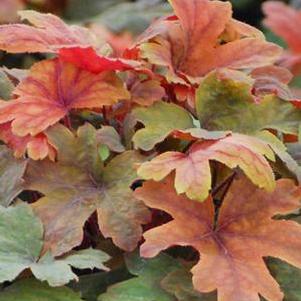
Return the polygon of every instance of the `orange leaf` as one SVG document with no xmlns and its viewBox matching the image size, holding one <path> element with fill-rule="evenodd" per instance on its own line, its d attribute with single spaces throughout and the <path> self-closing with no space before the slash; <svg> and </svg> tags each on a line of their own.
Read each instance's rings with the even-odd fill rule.
<svg viewBox="0 0 301 301">
<path fill-rule="evenodd" d="M 224 138 L 213 140 L 202 140 L 194 144 L 189 150 L 187 154 L 176 152 L 166 152 L 154 158 L 152 161 L 142 164 L 138 170 L 138 174 L 143 178 L 148 180 L 151 179 L 158 181 L 163 179 L 174 170 L 176 171 L 175 186 L 177 193 L 185 193 L 191 199 L 202 201 L 207 197 L 211 188 L 211 174 L 209 160 L 216 160 L 232 168 L 240 167 L 251 180 L 257 185 L 271 191 L 275 188 L 274 174 L 265 156 L 274 161 L 274 155 L 270 147 L 262 141 L 256 138 L 238 134 L 234 134 Z"/>
<path fill-rule="evenodd" d="M 281 49 L 274 44 L 266 42 L 263 36 L 255 29 L 242 23 L 232 19 L 232 11 L 230 2 L 202 0 L 170 0 L 170 1 L 179 20 L 169 19 L 164 19 L 154 24 L 154 28 L 148 31 L 148 36 L 147 34 L 140 38 L 143 56 L 149 59 L 151 63 L 167 66 L 173 71 L 181 72 L 194 77 L 200 77 L 217 68 L 224 67 L 239 69 L 255 68 L 267 65 L 275 62 L 281 53 Z M 145 41 L 149 41 L 150 43 L 143 44 Z"/>
<path fill-rule="evenodd" d="M 57 122 L 68 114 L 72 109 L 93 108 L 97 108 L 116 103 L 119 99 L 125 99 L 129 98 L 129 93 L 123 86 L 122 82 L 114 73 L 108 72 L 104 72 L 96 75 L 78 68 L 71 64 L 62 62 L 57 59 L 52 60 L 46 60 L 36 64 L 32 68 L 30 74 L 17 87 L 14 92 L 19 98 L 8 102 L 1 101 L 0 106 L 0 123 L 4 123 L 12 121 L 12 129 L 13 133 L 19 136 L 25 136 L 29 134 L 35 136 Z"/>
<path fill-rule="evenodd" d="M 151 181 L 147 182 L 135 192 L 136 197 L 144 201 L 149 207 L 161 209 L 173 216 L 174 220 L 164 225 L 148 231 L 144 235 L 146 241 L 141 248 L 141 255 L 145 257 L 155 257 L 160 251 L 175 245 L 194 247 L 200 254 L 200 261 L 192 268 L 194 287 L 201 292 L 209 292 L 218 289 L 218 301 L 260 301 L 259 294 L 269 301 L 281 301 L 283 296 L 277 283 L 270 274 L 262 258 L 268 256 L 279 258 L 291 264 L 301 268 L 301 226 L 295 222 L 282 220 L 273 220 L 272 217 L 279 214 L 287 214 L 300 208 L 301 188 L 294 185 L 293 181 L 284 179 L 278 181 L 274 193 L 268 193 L 256 187 L 244 177 L 234 181 L 219 212 L 217 222 L 215 223 L 213 200 L 209 197 L 204 203 L 193 202 L 184 196 L 179 196 L 172 187 L 172 179 L 171 177 L 160 183 Z"/>
<path fill-rule="evenodd" d="M 41 160 L 47 157 L 54 161 L 56 152 L 54 148 L 48 141 L 47 137 L 42 133 L 35 136 L 26 135 L 25 137 L 16 136 L 12 132 L 11 125 L 10 123 L 0 124 L 0 139 L 10 147 L 14 152 L 14 156 L 18 158 L 22 157 L 27 153 L 30 158 L 34 160 Z"/>
<path fill-rule="evenodd" d="M 94 44 L 95 38 L 89 30 L 82 27 L 72 25 L 72 26 L 66 25 L 61 19 L 54 15 L 48 14 L 44 14 L 29 10 L 27 11 L 20 11 L 19 13 L 22 19 L 26 19 L 34 26 L 22 24 L 11 24 L 0 26 L 0 49 L 4 50 L 11 53 L 38 52 L 56 52 L 59 48 L 75 46 L 88 47 Z"/>
</svg>

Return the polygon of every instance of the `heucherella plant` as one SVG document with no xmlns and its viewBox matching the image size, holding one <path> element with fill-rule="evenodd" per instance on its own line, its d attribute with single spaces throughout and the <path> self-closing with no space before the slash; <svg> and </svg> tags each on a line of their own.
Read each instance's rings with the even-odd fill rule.
<svg viewBox="0 0 301 301">
<path fill-rule="evenodd" d="M 4 284 L 0 291 L 0 301 L 20 300 L 59 301 L 260 301 L 301 300 L 301 196 L 299 156 L 287 143 L 293 141 L 297 146 L 300 135 L 301 102 L 288 87 L 294 75 L 280 63 L 283 53 L 280 47 L 267 41 L 260 30 L 232 18 L 232 5 L 228 2 L 205 0 L 169 0 L 174 14 L 157 19 L 128 47 L 118 55 L 89 28 L 66 24 L 58 16 L 26 10 L 18 12 L 24 22 L 0 25 L 0 49 L 11 54 L 41 53 L 45 59 L 37 62 L 28 70 L 0 70 L 0 138 L 3 143 L 0 148 L 0 282 Z M 268 15 L 267 24 L 285 36 L 297 52 L 297 35 L 286 32 L 275 16 L 283 5 L 271 2 L 263 6 Z M 296 16 L 288 7 L 284 13 Z"/>
</svg>

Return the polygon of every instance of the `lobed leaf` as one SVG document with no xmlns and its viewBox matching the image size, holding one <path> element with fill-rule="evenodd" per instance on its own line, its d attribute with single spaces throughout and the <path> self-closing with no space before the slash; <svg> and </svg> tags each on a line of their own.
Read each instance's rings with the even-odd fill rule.
<svg viewBox="0 0 301 301">
<path fill-rule="evenodd" d="M 184 130 L 193 127 L 193 120 L 189 112 L 181 107 L 171 103 L 166 103 L 160 101 L 147 108 L 138 108 L 134 109 L 133 114 L 134 118 L 138 121 L 144 124 L 145 128 L 138 130 L 133 137 L 133 140 L 135 148 L 139 148 L 147 151 L 152 149 L 157 143 L 161 142 L 168 137 L 171 132 L 175 130 Z"/>
<path fill-rule="evenodd" d="M 273 190 L 275 186 L 274 174 L 265 156 L 273 161 L 274 157 L 272 149 L 263 141 L 253 137 L 237 134 L 232 135 L 216 140 L 201 140 L 192 145 L 188 152 L 185 154 L 178 152 L 166 152 L 156 157 L 152 160 L 141 165 L 138 170 L 138 174 L 143 178 L 147 180 L 151 179 L 158 181 L 163 179 L 175 169 L 175 188 L 178 194 L 185 193 L 190 199 L 201 201 L 205 200 L 208 196 L 211 186 L 211 174 L 209 161 L 213 160 L 218 161 L 231 168 L 240 167 L 250 179 L 255 184 L 269 191 Z"/>
<path fill-rule="evenodd" d="M 289 102 L 270 96 L 265 97 L 258 103 L 253 102 L 250 92 L 251 86 L 247 83 L 240 80 L 230 79 L 220 79 L 217 74 L 213 72 L 204 79 L 197 91 L 196 102 L 196 110 L 202 127 L 209 130 L 232 130 L 230 131 L 246 134 L 254 134 L 262 130 L 269 129 L 273 129 L 286 134 L 297 134 L 299 129 L 299 125 L 301 118 L 301 111 L 297 109 Z"/>
<path fill-rule="evenodd" d="M 49 130 L 47 134 L 49 139 L 58 150 L 58 162 L 43 161 L 38 163 L 30 162 L 26 176 L 27 184 L 27 189 L 38 191 L 46 195 L 33 204 L 34 210 L 42 220 L 45 227 L 45 240 L 44 251 L 51 250 L 54 255 L 61 255 L 81 243 L 83 236 L 83 225 L 93 212 L 97 210 L 100 229 L 105 237 L 111 237 L 116 245 L 126 250 L 133 250 L 142 236 L 141 224 L 147 223 L 150 217 L 147 209 L 141 202 L 134 199 L 132 193 L 131 186 L 138 177 L 135 168 L 135 164 L 143 162 L 144 158 L 134 151 L 125 152 L 115 157 L 104 168 L 98 153 L 97 131 L 91 125 L 87 124 L 79 129 L 76 136 L 64 127 L 59 125 Z M 43 169 L 43 176 L 37 171 Z M 72 220 L 72 223 L 66 224 L 66 220 Z"/>
<path fill-rule="evenodd" d="M 8 281 L 12 281 L 24 270 L 30 268 L 35 277 L 43 281 L 47 281 L 52 286 L 60 286 L 78 278 L 72 271 L 70 265 L 81 268 L 102 267 L 99 262 L 103 260 L 107 260 L 108 256 L 101 251 L 95 250 L 84 250 L 62 259 L 55 259 L 49 252 L 40 257 L 43 245 L 43 225 L 37 216 L 35 216 L 29 205 L 22 203 L 14 207 L 7 207 L 9 208 L 0 207 L 0 213 L 1 217 L 0 222 L 0 240 L 2 243 L 0 249 L 0 282 Z"/>
<path fill-rule="evenodd" d="M 301 190 L 291 180 L 283 179 L 277 181 L 276 189 L 270 193 L 256 187 L 244 177 L 235 180 L 227 195 L 219 212 L 217 220 L 216 221 L 213 202 L 210 196 L 204 203 L 193 202 L 184 196 L 178 196 L 173 187 L 171 177 L 159 183 L 151 181 L 145 182 L 142 188 L 138 188 L 135 192 L 136 197 L 142 200 L 150 207 L 162 210 L 169 213 L 174 220 L 144 233 L 145 241 L 141 248 L 141 256 L 146 257 L 155 257 L 160 251 L 176 245 L 194 247 L 200 254 L 200 260 L 192 269 L 194 286 L 198 291 L 206 293 L 218 289 L 218 300 L 225 301 L 237 301 L 246 300 L 259 301 L 259 294 L 269 301 L 282 300 L 283 296 L 277 283 L 270 274 L 264 262 L 262 257 L 270 256 L 281 259 L 299 268 L 301 267 L 301 245 L 300 241 L 301 229 L 300 225 L 292 221 L 272 219 L 276 215 L 284 215 L 292 212 L 300 208 Z"/>
<path fill-rule="evenodd" d="M 119 99 L 125 99 L 129 98 L 129 94 L 125 89 L 120 79 L 114 73 L 106 72 L 96 75 L 78 68 L 68 63 L 64 63 L 57 59 L 41 61 L 33 66 L 29 75 L 17 87 L 13 93 L 19 97 L 15 100 L 0 103 L 0 123 L 4 123 L 12 121 L 12 129 L 13 133 L 19 136 L 25 136 L 29 134 L 33 136 L 40 133 L 66 116 L 72 109 L 93 108 L 98 108 L 116 103 Z"/>
</svg>

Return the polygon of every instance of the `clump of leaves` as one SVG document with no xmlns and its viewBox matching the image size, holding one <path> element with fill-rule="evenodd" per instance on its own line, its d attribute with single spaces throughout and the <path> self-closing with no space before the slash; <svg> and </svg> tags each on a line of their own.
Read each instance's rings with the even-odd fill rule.
<svg viewBox="0 0 301 301">
<path fill-rule="evenodd" d="M 170 0 L 174 13 L 156 20 L 136 40 L 133 45 L 117 45 L 111 49 L 97 34 L 99 30 L 66 24 L 58 16 L 23 10 L 19 14 L 25 23 L 0 25 L 0 49 L 12 54 L 39 53 L 46 58 L 36 63 L 27 71 L 3 69 L 1 73 L 0 130 L 1 147 L 0 152 L 0 281 L 3 285 L 0 291 L 0 300 L 153 301 L 260 301 L 301 300 L 299 284 L 289 285 L 289 277 L 299 277 L 301 265 L 301 230 L 300 221 L 301 193 L 300 144 L 301 102 L 288 87 L 293 75 L 284 67 L 278 65 L 283 53 L 280 47 L 267 41 L 261 31 L 232 18 L 232 8 L 229 2 L 202 0 Z M 270 16 L 267 22 L 272 27 L 275 22 L 271 13 L 282 4 L 267 3 L 264 8 Z M 289 36 L 293 44 L 297 39 L 297 34 Z"/>
</svg>

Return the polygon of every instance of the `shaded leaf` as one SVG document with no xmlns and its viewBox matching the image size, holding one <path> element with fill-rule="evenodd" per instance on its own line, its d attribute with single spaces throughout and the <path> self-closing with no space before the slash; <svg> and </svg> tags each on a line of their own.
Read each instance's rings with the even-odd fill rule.
<svg viewBox="0 0 301 301">
<path fill-rule="evenodd" d="M 144 235 L 146 241 L 141 248 L 141 255 L 145 257 L 154 257 L 162 250 L 177 245 L 194 247 L 200 254 L 200 261 L 192 268 L 194 287 L 201 292 L 209 292 L 218 289 L 218 299 L 225 301 L 233 301 L 250 300 L 259 301 L 259 294 L 269 301 L 282 300 L 283 295 L 277 283 L 270 274 L 262 258 L 268 256 L 280 258 L 293 265 L 301 268 L 301 243 L 299 238 L 301 234 L 301 226 L 295 222 L 284 220 L 273 220 L 272 216 L 288 214 L 300 208 L 301 190 L 290 180 L 283 179 L 277 181 L 277 187 L 271 194 L 254 186 L 244 177 L 234 181 L 223 203 L 216 222 L 213 202 L 210 197 L 203 203 L 193 202 L 185 197 L 177 195 L 173 187 L 171 178 L 159 183 L 151 181 L 145 182 L 142 188 L 138 188 L 135 192 L 136 197 L 143 200 L 150 207 L 164 210 L 173 217 L 173 221 L 148 231 Z"/>
<path fill-rule="evenodd" d="M 9 78 L 4 71 L 0 70 L 0 98 L 6 100 L 10 99 L 12 92 L 14 88 L 14 86 L 12 82 Z"/>
<path fill-rule="evenodd" d="M 64 63 L 57 59 L 52 60 L 46 60 L 38 63 L 33 66 L 28 77 L 23 80 L 17 87 L 14 92 L 19 98 L 8 102 L 2 102 L 0 105 L 0 123 L 4 123 L 12 121 L 12 130 L 14 134 L 21 136 L 29 134 L 33 136 L 43 131 L 67 115 L 72 109 L 93 108 L 97 108 L 116 103 L 119 99 L 125 99 L 129 97 L 129 93 L 125 90 L 121 81 L 114 73 L 106 72 L 96 75 L 78 68 L 68 63 Z"/>
<path fill-rule="evenodd" d="M 202 294 L 194 290 L 192 282 L 192 275 L 186 267 L 181 268 L 171 272 L 162 280 L 161 285 L 165 290 L 172 294 L 176 297 L 178 301 L 216 301 L 216 294 Z"/>
<path fill-rule="evenodd" d="M 273 259 L 268 261 L 268 265 L 272 275 L 276 278 L 279 283 L 285 294 L 284 301 L 301 301 L 301 274 L 300 270 L 281 261 Z"/>
<path fill-rule="evenodd" d="M 141 237 L 142 231 L 141 224 L 147 223 L 149 219 L 149 212 L 142 202 L 138 201 L 133 198 L 131 187 L 132 183 L 138 178 L 135 168 L 135 163 L 140 163 L 145 159 L 140 155 L 132 150 L 115 157 L 104 168 L 98 153 L 97 131 L 91 125 L 87 124 L 79 129 L 76 136 L 67 129 L 59 125 L 49 130 L 47 134 L 50 141 L 58 150 L 58 162 L 43 161 L 38 163 L 30 162 L 26 177 L 28 189 L 38 191 L 46 195 L 33 204 L 34 210 L 42 220 L 45 227 L 45 241 L 44 250 L 51 250 L 53 254 L 58 255 L 68 251 L 81 243 L 83 236 L 83 225 L 92 213 L 97 210 L 99 227 L 105 237 L 111 237 L 116 245 L 126 250 L 133 250 L 136 246 Z M 42 169 L 44 171 L 42 177 L 38 171 Z M 66 224 L 66 220 L 72 220 L 72 223 Z"/>
<path fill-rule="evenodd" d="M 27 301 L 83 301 L 78 294 L 74 292 L 70 289 L 66 287 L 55 288 L 51 287 L 44 283 L 39 282 L 33 279 L 27 279 L 25 280 L 21 280 L 13 284 L 0 293 L 0 301 L 14 301 L 18 300 Z"/>
<path fill-rule="evenodd" d="M 97 130 L 97 141 L 101 142 L 100 143 L 105 145 L 108 146 L 110 150 L 119 153 L 125 151 L 125 147 L 123 145 L 121 141 L 121 138 L 115 128 L 111 126 L 102 126 L 101 129 Z"/>
<path fill-rule="evenodd" d="M 206 199 L 211 188 L 211 174 L 209 161 L 213 160 L 221 162 L 231 168 L 240 167 L 253 182 L 253 183 L 270 191 L 274 190 L 275 182 L 273 172 L 268 162 L 264 156 L 273 161 L 274 157 L 273 153 L 270 147 L 263 141 L 253 137 L 237 134 L 232 135 L 216 140 L 200 140 L 190 147 L 189 151 L 185 154 L 178 152 L 166 152 L 154 158 L 152 161 L 144 163 L 138 168 L 138 174 L 143 178 L 148 180 L 151 179 L 158 181 L 163 179 L 174 170 L 176 171 L 175 182 L 175 187 L 178 194 L 185 193 L 190 199 L 202 201 Z"/>
<path fill-rule="evenodd" d="M 144 124 L 145 128 L 138 130 L 133 137 L 135 148 L 139 148 L 143 150 L 150 150 L 158 143 L 163 141 L 172 131 L 177 130 L 182 130 L 194 127 L 193 120 L 189 112 L 181 107 L 171 103 L 160 102 L 156 102 L 156 103 L 150 107 L 144 108 L 138 108 L 134 109 L 133 114 L 135 119 L 140 122 Z"/>
<path fill-rule="evenodd" d="M 171 295 L 163 290 L 160 283 L 167 274 L 181 266 L 176 260 L 166 255 L 161 255 L 149 260 L 139 258 L 137 254 L 131 254 L 127 259 L 127 266 L 131 274 L 138 276 L 128 280 L 111 286 L 105 294 L 99 296 L 98 301 L 126 301 L 130 300 L 135 301 L 151 301 L 155 300 L 166 301 L 175 301 L 175 298 Z"/>
<path fill-rule="evenodd" d="M 15 159 L 12 155 L 10 151 L 4 146 L 0 146 L 0 204 L 3 206 L 8 206 L 18 195 L 23 189 L 23 177 L 27 165 L 27 161 L 22 159 Z"/>
</svg>

